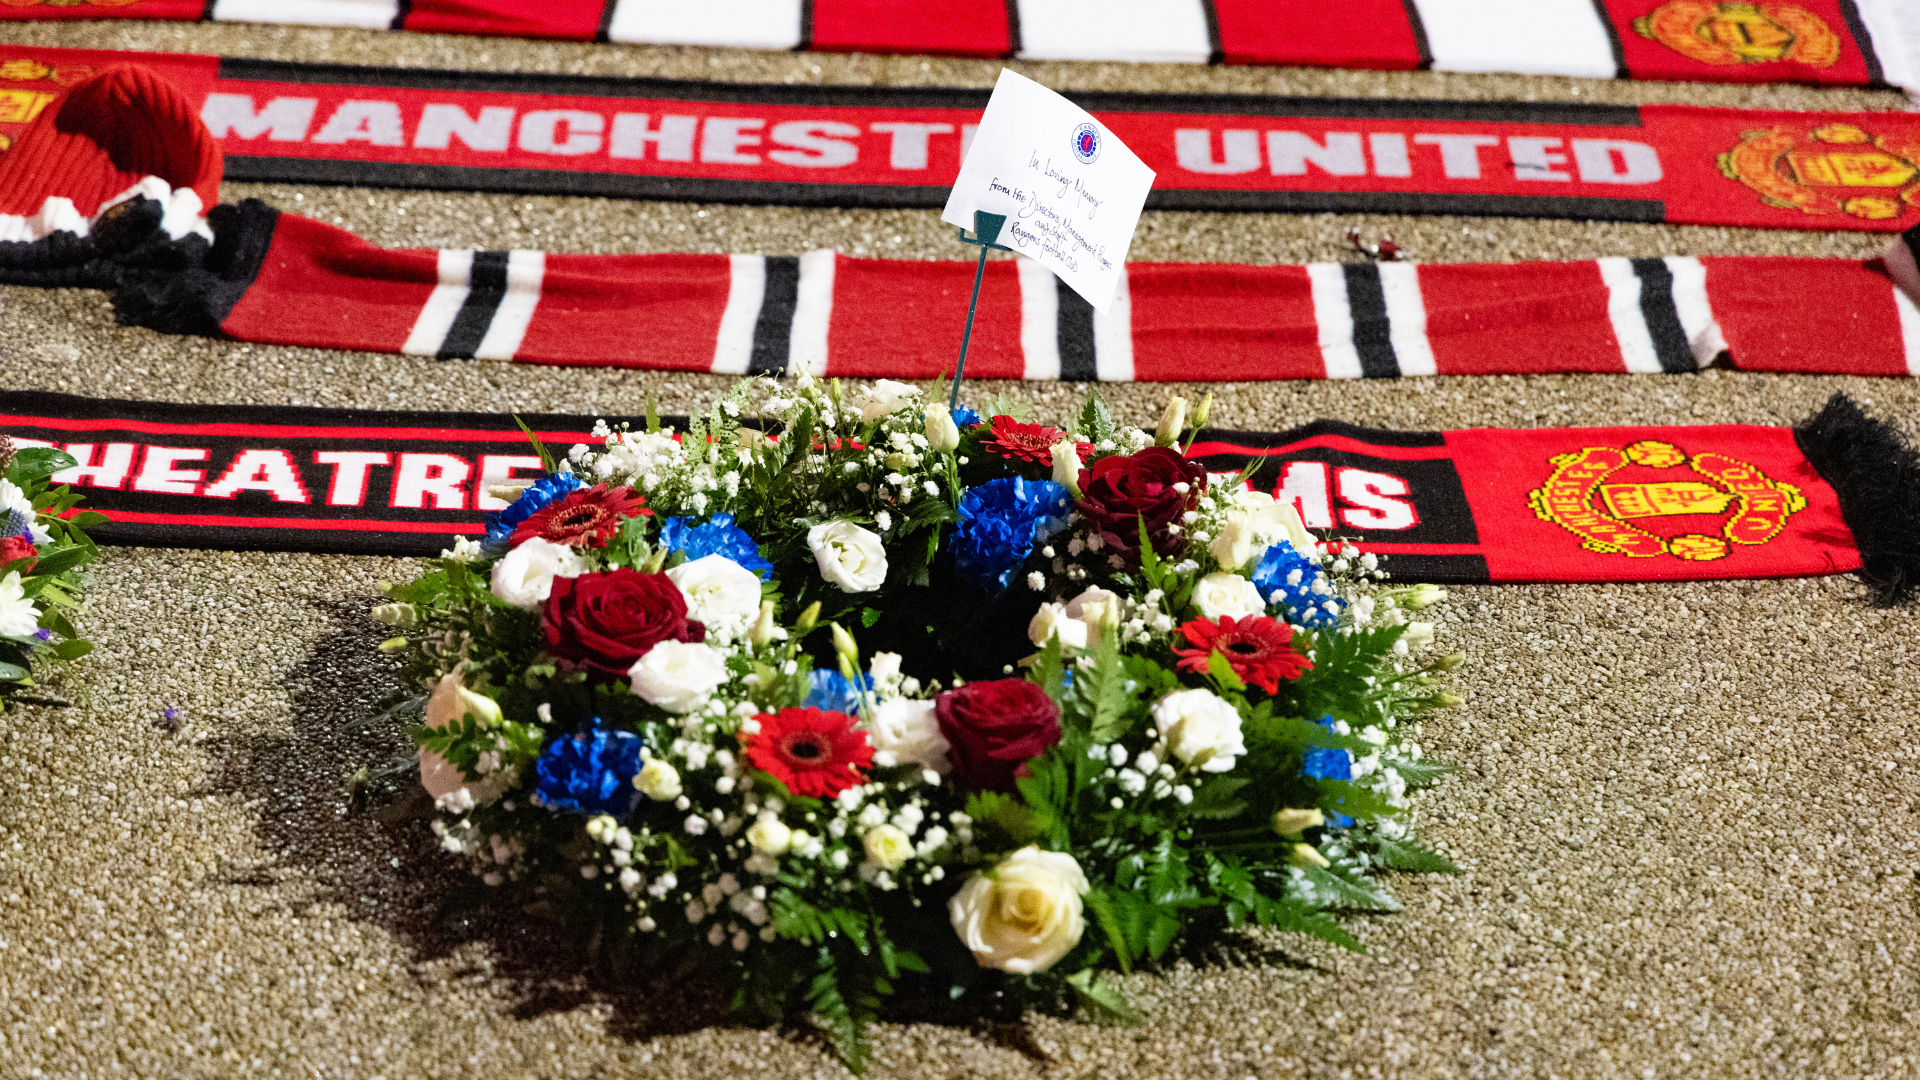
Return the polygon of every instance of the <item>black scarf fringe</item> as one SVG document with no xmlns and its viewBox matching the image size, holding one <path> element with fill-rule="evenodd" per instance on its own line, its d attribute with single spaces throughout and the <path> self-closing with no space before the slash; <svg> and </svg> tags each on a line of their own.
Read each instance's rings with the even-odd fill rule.
<svg viewBox="0 0 1920 1080">
<path fill-rule="evenodd" d="M 1920 453 L 1897 428 L 1868 417 L 1856 402 L 1843 393 L 1835 393 L 1817 415 L 1794 429 L 1797 443 L 1807 459 L 1837 493 L 1842 514 L 1863 560 L 1861 575 L 1874 590 L 1878 604 L 1889 607 L 1911 600 L 1920 589 Z"/>
</svg>

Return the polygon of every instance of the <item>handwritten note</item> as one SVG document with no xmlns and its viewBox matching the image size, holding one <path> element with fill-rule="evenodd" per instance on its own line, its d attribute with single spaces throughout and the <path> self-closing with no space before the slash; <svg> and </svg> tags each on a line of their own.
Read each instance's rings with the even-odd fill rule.
<svg viewBox="0 0 1920 1080">
<path fill-rule="evenodd" d="M 1098 120 L 1060 95 L 1016 73 L 1003 68 L 941 218 L 971 231 L 976 209 L 1008 216 L 998 242 L 1042 263 L 1099 311 L 1105 312 L 1116 295 L 1127 251 L 1155 174 Z"/>
</svg>

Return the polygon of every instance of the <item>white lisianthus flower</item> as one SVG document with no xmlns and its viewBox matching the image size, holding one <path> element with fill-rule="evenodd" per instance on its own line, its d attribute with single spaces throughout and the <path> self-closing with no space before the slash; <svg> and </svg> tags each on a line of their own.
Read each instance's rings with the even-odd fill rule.
<svg viewBox="0 0 1920 1080">
<path fill-rule="evenodd" d="M 1081 494 L 1078 483 L 1078 477 L 1082 467 L 1076 444 L 1070 439 L 1062 439 L 1052 445 L 1052 480 L 1068 489 L 1077 496 Z"/>
<path fill-rule="evenodd" d="M 872 592 L 878 589 L 885 579 L 888 567 L 883 543 L 878 535 L 847 521 L 838 520 L 813 526 L 807 534 L 808 545 L 816 559 L 823 578 L 848 593 Z"/>
<path fill-rule="evenodd" d="M 863 846 L 869 863 L 883 870 L 894 870 L 901 866 L 914 853 L 914 846 L 910 837 L 901 829 L 891 824 L 883 824 L 866 832 L 863 837 Z"/>
<path fill-rule="evenodd" d="M 1191 766 L 1207 772 L 1226 772 L 1234 767 L 1236 757 L 1247 752 L 1243 739 L 1240 714 L 1232 704 L 1205 689 L 1188 689 L 1169 694 L 1153 706 L 1152 716 L 1170 754 Z"/>
<path fill-rule="evenodd" d="M 897 698 L 879 703 L 866 723 L 870 744 L 875 752 L 876 762 L 882 754 L 891 755 L 894 765 L 915 764 L 943 775 L 951 771 L 950 744 L 940 730 L 934 702 Z"/>
<path fill-rule="evenodd" d="M 628 671 L 631 689 L 635 695 L 669 712 L 682 715 L 692 712 L 704 705 L 716 689 L 726 681 L 728 673 L 725 657 L 720 651 L 706 644 L 666 640 L 653 645 Z"/>
<path fill-rule="evenodd" d="M 1056 603 L 1044 603 L 1029 622 L 1028 633 L 1030 641 L 1037 646 L 1043 646 L 1049 640 L 1057 636 L 1064 647 L 1085 650 L 1088 642 L 1087 625 L 1066 615 L 1064 605 Z"/>
<path fill-rule="evenodd" d="M 530 611 L 537 611 L 550 596 L 555 577 L 575 577 L 587 571 L 587 563 L 573 548 L 536 537 L 523 542 L 508 552 L 492 569 L 491 590 L 495 596 L 514 607 Z"/>
<path fill-rule="evenodd" d="M 943 403 L 935 402 L 927 405 L 923 413 L 928 450 L 938 453 L 950 453 L 958 448 L 960 437 L 959 429 L 952 417 L 950 409 Z"/>
<path fill-rule="evenodd" d="M 771 814 L 762 814 L 748 830 L 746 836 L 749 843 L 755 850 L 766 855 L 778 855 L 788 850 L 793 834 L 791 828 Z"/>
<path fill-rule="evenodd" d="M 1433 644 L 1435 637 L 1434 623 L 1422 621 L 1408 622 L 1406 630 L 1401 639 L 1411 648 L 1423 648 Z"/>
<path fill-rule="evenodd" d="M 668 762 L 649 757 L 633 780 L 634 787 L 652 801 L 668 802 L 678 798 L 683 790 L 680 777 L 676 769 Z"/>
<path fill-rule="evenodd" d="M 686 598 L 689 617 L 704 623 L 719 639 L 730 640 L 745 633 L 758 617 L 761 601 L 761 582 L 758 575 L 722 555 L 712 554 L 665 571 Z"/>
<path fill-rule="evenodd" d="M 1122 614 L 1122 598 L 1116 593 L 1096 586 L 1087 588 L 1064 605 L 1065 617 L 1085 623 L 1090 636 L 1103 626 L 1108 627 L 1118 625 Z"/>
<path fill-rule="evenodd" d="M 506 792 L 510 776 L 497 770 L 477 781 L 468 781 L 461 770 L 437 752 L 421 747 L 418 752 L 423 787 L 442 809 L 460 813 L 495 800 Z M 437 682 L 424 707 L 423 722 L 427 728 L 444 729 L 470 716 L 484 728 L 501 724 L 503 716 L 498 704 L 491 698 L 467 689 L 459 673 L 448 673 Z M 0 599 L 4 599 L 5 583 L 0 581 Z"/>
<path fill-rule="evenodd" d="M 36 632 L 41 613 L 33 601 L 25 596 L 24 586 L 19 571 L 10 571 L 0 581 L 0 636 L 16 638 L 30 637 Z"/>
<path fill-rule="evenodd" d="M 891 414 L 906 406 L 920 391 L 912 385 L 881 378 L 869 388 L 861 413 L 862 422 L 870 422 Z"/>
<path fill-rule="evenodd" d="M 1265 533 L 1282 537 L 1299 553 L 1309 555 L 1314 553 L 1316 540 L 1301 519 L 1294 501 L 1290 499 L 1283 501 L 1277 500 L 1269 493 L 1243 488 L 1232 496 L 1237 509 L 1248 514 L 1253 523 Z"/>
<path fill-rule="evenodd" d="M 1266 602 L 1253 582 L 1234 573 L 1216 572 L 1207 575 L 1198 582 L 1192 595 L 1192 603 L 1202 616 L 1216 620 L 1224 616 L 1231 616 L 1235 619 L 1266 614 Z"/>
<path fill-rule="evenodd" d="M 1083 898 L 1091 886 L 1071 854 L 1043 851 L 1031 845 L 1005 858 L 993 869 L 991 877 L 976 872 L 949 901 L 951 924 L 980 966 L 1026 975 L 1048 969 L 1077 945 L 1084 932 Z"/>
<path fill-rule="evenodd" d="M 481 727 L 495 727 L 502 723 L 503 715 L 498 703 L 492 698 L 466 688 L 460 675 L 455 672 L 441 676 L 425 703 L 423 721 L 425 726 L 443 730 L 470 715 Z"/>
</svg>

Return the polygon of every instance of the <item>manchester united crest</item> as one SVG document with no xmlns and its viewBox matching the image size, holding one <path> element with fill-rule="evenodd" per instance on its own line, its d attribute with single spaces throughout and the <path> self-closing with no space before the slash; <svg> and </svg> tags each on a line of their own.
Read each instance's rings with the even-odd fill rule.
<svg viewBox="0 0 1920 1080">
<path fill-rule="evenodd" d="M 1643 37 L 1659 42 L 1692 59 L 1716 65 L 1794 61 L 1821 68 L 1833 65 L 1840 57 L 1841 39 L 1818 15 L 1790 4 L 1765 2 L 1714 2 L 1710 0 L 1671 0 L 1633 22 L 1634 30 Z"/>
<path fill-rule="evenodd" d="M 1920 142 L 1907 137 L 1875 135 L 1852 124 L 1833 123 L 1803 133 L 1781 128 L 1747 131 L 1739 144 L 1717 158 L 1721 173 L 1752 188 L 1766 204 L 1813 214 L 1841 212 L 1872 220 L 1893 219 L 1920 202 Z"/>
<path fill-rule="evenodd" d="M 1588 551 L 1638 558 L 1669 556 L 1690 561 L 1710 561 L 1726 557 L 1738 546 L 1762 545 L 1779 535 L 1792 515 L 1807 506 L 1799 488 L 1773 480 L 1756 467 L 1712 450 L 1691 454 L 1668 442 L 1645 440 L 1622 447 L 1587 447 L 1551 458 L 1552 471 L 1543 486 L 1528 493 L 1534 515 L 1574 534 Z"/>
</svg>

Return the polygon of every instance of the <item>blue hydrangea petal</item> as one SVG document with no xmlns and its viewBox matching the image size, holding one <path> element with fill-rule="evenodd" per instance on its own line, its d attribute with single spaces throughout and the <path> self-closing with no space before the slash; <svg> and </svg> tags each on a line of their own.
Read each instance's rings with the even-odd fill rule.
<svg viewBox="0 0 1920 1080">
<path fill-rule="evenodd" d="M 595 815 L 605 813 L 624 819 L 631 811 L 637 795 L 631 779 L 641 770 L 643 739 L 629 731 L 598 729 L 558 738 L 546 745 L 535 764 L 537 797 L 542 804 L 555 811 Z"/>
<path fill-rule="evenodd" d="M 964 581 L 994 596 L 1008 588 L 1012 574 L 1025 562 L 1034 546 L 1064 527 L 1071 509 L 1071 497 L 1064 486 L 1048 481 L 1033 481 L 1018 477 L 992 480 L 968 490 L 956 511 L 960 520 L 950 539 L 956 573 Z"/>
<path fill-rule="evenodd" d="M 810 692 L 802 705 L 856 716 L 859 706 L 859 693 L 872 691 L 873 679 L 867 675 L 858 675 L 858 688 L 837 670 L 817 668 L 810 672 Z"/>
<path fill-rule="evenodd" d="M 1285 541 L 1269 546 L 1263 554 L 1252 576 L 1253 583 L 1270 604 L 1284 608 L 1289 623 L 1313 628 L 1330 625 L 1337 621 L 1337 616 L 1328 612 L 1323 605 L 1329 598 L 1338 607 L 1345 607 L 1344 601 L 1313 592 L 1312 585 L 1322 577 L 1324 572 L 1313 559 L 1299 552 Z M 1302 571 L 1299 585 L 1288 585 L 1288 578 L 1295 569 Z M 1279 600 L 1274 599 L 1275 593 L 1281 594 Z"/>
<path fill-rule="evenodd" d="M 734 515 L 725 512 L 715 514 L 704 523 L 695 524 L 694 519 L 683 517 L 669 518 L 662 527 L 661 542 L 667 549 L 684 552 L 689 562 L 712 554 L 718 554 L 755 573 L 764 581 L 772 580 L 772 564 L 760 555 L 759 546 L 750 535 L 736 526 Z"/>
<path fill-rule="evenodd" d="M 504 554 L 511 536 L 515 529 L 532 515 L 552 502 L 586 485 L 570 472 L 554 472 L 535 482 L 523 491 L 517 499 L 504 510 L 488 512 L 485 519 L 487 532 L 483 547 L 490 555 Z"/>
<path fill-rule="evenodd" d="M 1352 778 L 1352 757 L 1348 750 L 1333 748 L 1315 748 L 1307 752 L 1302 767 L 1302 775 L 1311 779 L 1346 781 Z"/>
</svg>

